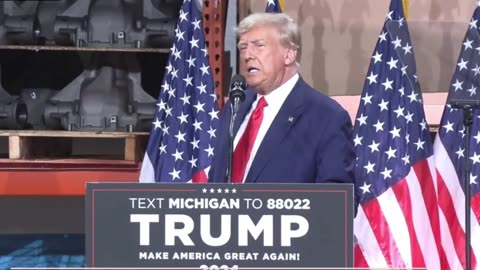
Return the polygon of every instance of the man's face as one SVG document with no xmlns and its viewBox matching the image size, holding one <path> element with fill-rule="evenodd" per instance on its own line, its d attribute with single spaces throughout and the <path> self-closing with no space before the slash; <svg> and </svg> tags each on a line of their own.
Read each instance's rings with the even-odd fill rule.
<svg viewBox="0 0 480 270">
<path fill-rule="evenodd" d="M 241 68 L 241 72 L 246 79 L 248 85 L 254 89 L 257 93 L 264 94 L 269 93 L 284 83 L 284 78 L 288 61 L 287 53 L 288 49 L 283 47 L 279 42 L 278 34 L 275 28 L 270 26 L 258 26 L 253 28 L 249 31 L 241 35 L 238 45 L 240 54 Z"/>
</svg>

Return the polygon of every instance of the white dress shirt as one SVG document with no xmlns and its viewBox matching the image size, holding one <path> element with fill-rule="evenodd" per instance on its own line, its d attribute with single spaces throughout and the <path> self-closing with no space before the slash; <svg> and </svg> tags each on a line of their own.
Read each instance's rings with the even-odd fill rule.
<svg viewBox="0 0 480 270">
<path fill-rule="evenodd" d="M 246 128 L 250 118 L 257 105 L 259 99 L 263 96 L 268 104 L 263 110 L 263 119 L 258 131 L 248 162 L 247 161 L 245 172 L 243 177 L 242 182 L 244 182 L 253 161 L 255 157 L 259 147 L 265 136 L 268 130 L 283 104 L 287 97 L 293 89 L 299 78 L 298 72 L 295 75 L 282 85 L 268 94 L 269 95 L 263 95 L 257 94 L 257 97 L 252 106 L 241 125 L 236 135 L 234 142 L 234 149 L 235 149 Z"/>
</svg>

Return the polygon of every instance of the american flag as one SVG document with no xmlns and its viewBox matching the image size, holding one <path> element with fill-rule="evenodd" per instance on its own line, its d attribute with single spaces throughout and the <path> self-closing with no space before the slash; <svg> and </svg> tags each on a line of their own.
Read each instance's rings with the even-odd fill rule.
<svg viewBox="0 0 480 270">
<path fill-rule="evenodd" d="M 473 111 L 473 123 L 469 139 L 465 137 L 465 127 L 463 123 L 463 110 L 452 108 L 446 104 L 434 146 L 435 161 L 437 173 L 438 193 L 440 212 L 440 221 L 442 244 L 444 250 L 448 255 L 448 264 L 451 269 L 465 269 L 466 264 L 465 241 L 465 213 L 464 170 L 465 162 L 472 164 L 470 177 L 471 196 L 467 196 L 471 201 L 471 253 L 472 269 L 478 269 L 480 256 L 480 177 L 480 119 L 480 113 L 478 109 Z M 469 25 L 456 66 L 456 70 L 452 78 L 448 99 L 480 100 L 480 95 L 477 91 L 480 85 L 480 38 L 479 34 L 480 18 L 480 2 L 477 2 L 477 6 Z M 465 151 L 466 139 L 471 143 L 468 158 Z"/>
<path fill-rule="evenodd" d="M 218 112 L 212 74 L 207 53 L 200 10 L 195 0 L 184 0 L 179 15 L 178 23 L 175 32 L 175 40 L 171 49 L 158 100 L 157 109 L 152 124 L 151 132 L 140 175 L 140 182 L 206 182 L 209 168 L 213 155 L 215 135 L 218 124 Z"/>
<path fill-rule="evenodd" d="M 434 169 L 432 144 L 424 113 L 420 88 L 417 80 L 415 59 L 401 0 L 392 0 L 386 20 L 378 40 L 368 69 L 359 109 L 357 113 L 354 134 L 354 142 L 357 154 L 356 175 L 356 186 L 360 202 L 354 224 L 354 229 L 357 242 L 355 249 L 355 263 L 356 267 L 401 268 L 424 267 L 428 269 L 441 269 L 441 260 L 442 256 L 439 235 L 437 200 L 435 189 Z"/>
<path fill-rule="evenodd" d="M 281 6 L 279 2 L 279 0 L 267 0 L 267 3 L 265 12 L 270 13 L 281 13 L 282 11 Z"/>
</svg>

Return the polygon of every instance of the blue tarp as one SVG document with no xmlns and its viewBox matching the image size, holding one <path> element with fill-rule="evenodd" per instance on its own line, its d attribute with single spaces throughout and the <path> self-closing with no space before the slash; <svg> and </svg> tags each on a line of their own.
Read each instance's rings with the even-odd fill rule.
<svg viewBox="0 0 480 270">
<path fill-rule="evenodd" d="M 10 269 L 10 267 L 85 267 L 85 235 L 81 234 L 71 234 L 27 235 L 23 234 L 21 235 L 0 235 L 0 269 Z"/>
</svg>

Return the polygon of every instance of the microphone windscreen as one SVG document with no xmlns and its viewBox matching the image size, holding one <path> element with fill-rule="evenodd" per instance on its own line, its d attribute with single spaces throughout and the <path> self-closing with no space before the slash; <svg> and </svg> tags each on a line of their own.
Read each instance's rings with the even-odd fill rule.
<svg viewBox="0 0 480 270">
<path fill-rule="evenodd" d="M 246 82 L 245 78 L 241 75 L 240 74 L 236 74 L 232 77 L 231 82 L 231 89 L 232 89 L 237 86 L 239 86 L 245 89 Z"/>
<path fill-rule="evenodd" d="M 231 81 L 229 97 L 232 99 L 237 98 L 241 100 L 239 101 L 243 101 L 245 98 L 245 94 L 246 82 L 245 78 L 241 75 L 239 74 L 235 74 L 237 75 L 234 75 Z"/>
</svg>

